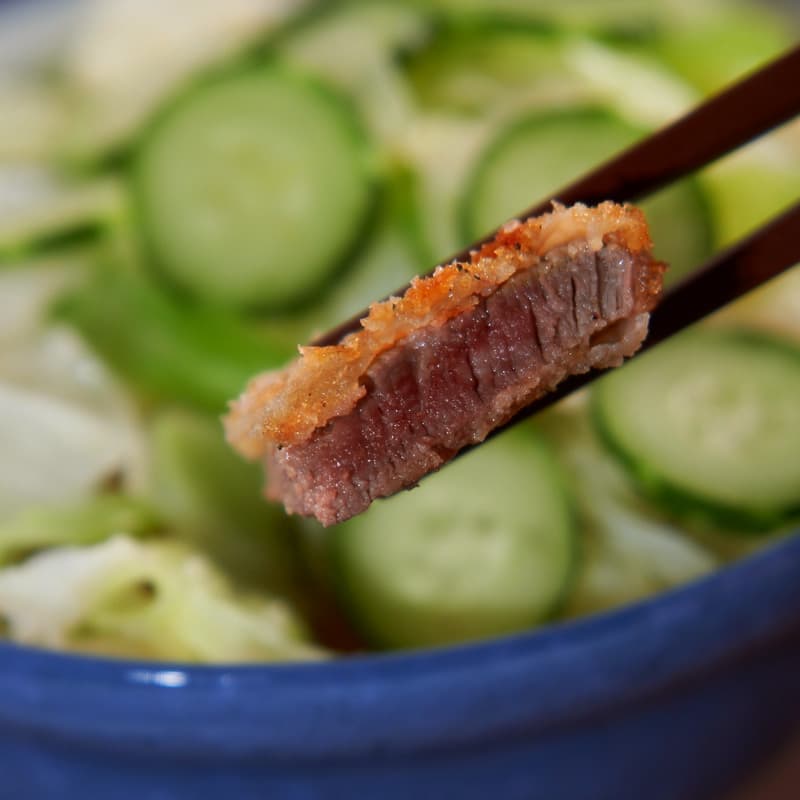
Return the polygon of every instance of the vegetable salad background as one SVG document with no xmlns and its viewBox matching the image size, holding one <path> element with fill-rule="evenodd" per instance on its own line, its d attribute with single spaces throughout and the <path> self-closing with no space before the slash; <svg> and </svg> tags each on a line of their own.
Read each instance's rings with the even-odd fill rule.
<svg viewBox="0 0 800 800">
<path fill-rule="evenodd" d="M 339 650 L 437 645 L 498 635 L 621 605 L 693 579 L 790 532 L 800 510 L 800 267 L 709 320 L 398 496 L 327 532 L 262 500 L 260 468 L 240 461 L 224 443 L 219 417 L 253 374 L 282 365 L 301 343 L 393 290 L 797 40 L 797 23 L 755 3 L 609 0 L 545 3 L 538 0 L 316 3 L 286 0 L 86 0 L 11 7 L 0 17 L 0 443 L 0 614 L 4 636 L 34 646 L 191 661 L 259 661 L 325 658 Z M 671 282 L 797 199 L 800 182 L 800 129 L 796 123 L 645 202 L 658 255 L 671 263 Z"/>
</svg>

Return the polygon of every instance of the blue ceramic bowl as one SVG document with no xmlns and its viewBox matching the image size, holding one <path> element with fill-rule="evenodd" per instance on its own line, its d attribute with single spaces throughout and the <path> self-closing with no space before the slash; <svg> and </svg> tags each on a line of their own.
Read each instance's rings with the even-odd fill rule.
<svg viewBox="0 0 800 800">
<path fill-rule="evenodd" d="M 257 798 L 541 798 L 545 800 L 709 800 L 750 770 L 791 732 L 800 715 L 800 533 L 744 561 L 679 590 L 612 613 L 511 638 L 471 646 L 404 655 L 361 657 L 324 664 L 289 666 L 195 667 L 83 658 L 2 645 L 0 653 L 0 798 L 153 798 Z"/>
<path fill-rule="evenodd" d="M 748 772 L 792 731 L 800 713 L 800 533 L 764 552 L 684 588 L 613 613 L 489 643 L 406 655 L 361 657 L 323 664 L 290 666 L 196 667 L 84 658 L 0 644 L 0 799 L 77 798 L 123 800 L 291 798 L 382 798 L 492 798 L 496 800 L 709 800 Z"/>
</svg>

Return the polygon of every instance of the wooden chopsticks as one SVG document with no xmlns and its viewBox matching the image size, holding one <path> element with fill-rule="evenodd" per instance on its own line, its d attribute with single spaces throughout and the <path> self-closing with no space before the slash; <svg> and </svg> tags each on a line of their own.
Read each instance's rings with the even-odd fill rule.
<svg viewBox="0 0 800 800">
<path fill-rule="evenodd" d="M 800 45 L 702 104 L 678 120 L 636 144 L 556 194 L 555 198 L 568 205 L 578 202 L 594 205 L 605 200 L 620 202 L 635 201 L 671 184 L 795 117 L 800 111 Z M 525 218 L 549 211 L 549 199 L 526 212 Z"/>
<path fill-rule="evenodd" d="M 648 335 L 642 347 L 654 345 L 769 280 L 796 264 L 800 264 L 800 201 L 789 209 L 760 228 L 743 240 L 713 257 L 702 267 L 687 277 L 669 291 L 651 314 Z"/>
<path fill-rule="evenodd" d="M 592 206 L 606 199 L 621 202 L 635 201 L 672 183 L 790 120 L 800 113 L 800 50 L 799 46 L 707 101 L 680 119 L 638 143 L 520 215 L 524 219 L 546 212 L 554 198 L 568 206 L 578 201 Z M 653 314 L 645 346 L 656 343 L 759 285 L 800 260 L 800 204 L 796 206 L 737 245 L 713 258 L 703 267 L 669 292 Z M 314 345 L 334 345 L 346 334 L 358 329 L 365 311 L 315 339 Z M 544 398 L 547 405 L 595 376 L 591 373 L 563 383 L 560 389 Z M 494 232 L 447 260 L 468 260 L 470 251 L 494 237 Z"/>
</svg>

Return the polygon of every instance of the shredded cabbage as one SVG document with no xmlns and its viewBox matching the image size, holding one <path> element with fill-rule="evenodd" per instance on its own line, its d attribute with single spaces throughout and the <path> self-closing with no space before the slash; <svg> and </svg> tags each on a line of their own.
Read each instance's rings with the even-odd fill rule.
<svg viewBox="0 0 800 800">
<path fill-rule="evenodd" d="M 34 244 L 38 245 L 102 227 L 121 218 L 125 210 L 125 194 L 118 180 L 112 177 L 96 178 L 90 181 L 68 181 L 47 166 L 18 163 L 0 166 L 0 258 L 23 253 Z"/>
<path fill-rule="evenodd" d="M 309 643 L 301 623 L 283 601 L 237 593 L 211 564 L 199 555 L 173 542 L 139 542 L 124 534 L 118 534 L 94 546 L 53 548 L 34 556 L 19 566 L 8 567 L 0 572 L 0 612 L 5 618 L 11 638 L 22 643 L 52 648 L 76 648 L 172 660 L 231 662 L 313 659 L 323 657 L 323 650 Z"/>
<path fill-rule="evenodd" d="M 604 451 L 592 429 L 586 409 L 587 392 L 583 392 L 544 415 L 541 426 L 545 435 L 557 444 L 557 451 L 573 478 L 571 483 L 584 531 L 582 557 L 576 587 L 565 610 L 567 615 L 580 615 L 605 610 L 640 599 L 699 577 L 719 566 L 720 560 L 710 549 L 688 536 L 686 531 L 653 513 L 634 492 L 623 470 Z"/>
<path fill-rule="evenodd" d="M 28 507 L 8 519 L 0 521 L 0 566 L 36 550 L 61 545 L 79 545 L 99 542 L 118 532 L 124 532 L 136 536 L 154 532 L 162 526 L 162 521 L 152 506 L 144 500 L 118 493 L 100 495 L 62 505 Z"/>
<path fill-rule="evenodd" d="M 70 155 L 96 157 L 98 152 L 122 143 L 147 119 L 161 100 L 194 73 L 244 49 L 305 4 L 304 0 L 169 0 L 88 0 L 84 4 L 81 23 L 64 63 L 65 78 L 75 104 L 65 135 L 68 142 L 66 149 Z"/>
<path fill-rule="evenodd" d="M 0 347 L 0 447 L 4 456 L 0 461 L 0 519 L 29 505 L 57 502 L 88 495 L 106 482 L 113 480 L 129 487 L 141 485 L 144 459 L 142 436 L 130 402 L 102 364 L 89 352 L 78 336 L 68 329 L 51 328 L 7 348 Z"/>
</svg>

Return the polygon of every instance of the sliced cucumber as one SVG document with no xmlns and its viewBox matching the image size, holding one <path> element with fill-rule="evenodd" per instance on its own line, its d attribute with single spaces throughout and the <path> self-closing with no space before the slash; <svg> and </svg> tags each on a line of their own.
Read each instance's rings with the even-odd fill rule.
<svg viewBox="0 0 800 800">
<path fill-rule="evenodd" d="M 375 504 L 368 512 L 333 530 L 334 581 L 347 607 L 367 638 L 384 647 L 416 647 L 446 644 L 520 631 L 546 619 L 555 609 L 571 582 L 576 548 L 576 534 L 570 504 L 557 466 L 546 447 L 529 428 L 505 434 L 455 462 L 411 492 Z"/>
<path fill-rule="evenodd" d="M 537 427 L 551 444 L 560 462 L 568 472 L 581 523 L 581 557 L 575 584 L 564 611 L 566 616 L 595 613 L 644 598 L 695 579 L 713 569 L 720 560 L 712 550 L 691 538 L 675 521 L 667 519 L 641 496 L 625 470 L 603 445 L 596 433 L 589 414 L 588 390 L 574 395 L 536 418 Z M 752 548 L 751 538 L 719 536 L 730 547 L 743 542 Z"/>
<path fill-rule="evenodd" d="M 416 205 L 416 176 L 408 170 L 397 168 L 388 181 L 376 213 L 372 232 L 353 264 L 339 281 L 335 282 L 320 303 L 309 311 L 310 329 L 318 331 L 332 327 L 367 308 L 372 302 L 388 296 L 430 266 L 422 232 L 420 215 Z"/>
<path fill-rule="evenodd" d="M 309 341 L 321 332 L 336 326 L 367 308 L 372 302 L 384 298 L 408 283 L 411 278 L 427 270 L 433 263 L 423 229 L 423 216 L 418 206 L 418 176 L 405 168 L 397 166 L 390 171 L 378 196 L 370 231 L 350 266 L 331 282 L 324 295 L 302 311 L 280 316 L 274 315 L 260 324 L 271 339 L 293 348 L 297 342 Z"/>
<path fill-rule="evenodd" d="M 759 335 L 730 331 L 697 330 L 683 335 L 604 378 L 593 395 L 594 416 L 602 435 L 646 489 L 676 513 L 711 520 L 729 527 L 769 530 L 800 508 L 800 350 Z"/>
<path fill-rule="evenodd" d="M 377 140 L 390 147 L 403 141 L 414 110 L 412 92 L 397 64 L 397 55 L 416 46 L 427 37 L 431 22 L 424 8 L 383 0 L 368 2 L 352 1 L 318 5 L 303 24 L 299 24 L 285 34 L 275 45 L 279 57 L 293 67 L 309 73 L 347 93 L 357 107 L 368 128 Z"/>
<path fill-rule="evenodd" d="M 541 199 L 550 196 L 568 183 L 637 139 L 641 134 L 640 130 L 607 111 L 595 108 L 578 108 L 569 110 L 537 113 L 521 118 L 499 133 L 486 149 L 476 166 L 463 195 L 462 215 L 464 238 L 468 241 L 477 239 Z M 649 221 L 656 255 L 671 265 L 666 282 L 673 282 L 700 264 L 710 254 L 712 237 L 711 224 L 703 192 L 694 180 L 685 180 L 641 203 Z"/>
<path fill-rule="evenodd" d="M 458 211 L 469 178 L 503 130 L 521 117 L 536 113 L 557 114 L 560 108 L 570 115 L 576 107 L 597 106 L 619 116 L 619 125 L 629 127 L 624 143 L 641 134 L 641 128 L 663 124 L 692 104 L 696 92 L 650 55 L 613 46 L 597 40 L 499 16 L 488 16 L 449 22 L 426 46 L 406 55 L 406 70 L 422 107 L 398 149 L 420 173 L 420 203 L 425 210 L 432 264 L 441 261 L 475 239 L 476 233 Z M 543 194 L 561 187 L 564 179 L 576 176 L 580 170 L 569 170 L 571 162 L 595 166 L 573 154 L 562 158 L 562 172 L 555 183 L 539 185 Z M 531 191 L 516 209 L 506 205 L 480 234 L 540 199 Z M 700 251 L 697 240 L 684 232 L 676 250 Z M 689 191 L 692 210 L 697 206 L 695 189 Z"/>
<path fill-rule="evenodd" d="M 81 5 L 79 25 L 73 25 L 61 65 L 60 82 L 66 89 L 69 114 L 62 125 L 60 149 L 64 158 L 72 162 L 95 166 L 126 150 L 161 104 L 195 75 L 242 53 L 264 39 L 290 15 L 306 5 L 306 0 L 273 0 L 266 2 L 202 0 L 100 0 Z"/>
<path fill-rule="evenodd" d="M 339 265 L 364 222 L 372 196 L 368 146 L 346 102 L 327 89 L 271 65 L 222 77 L 195 89 L 169 109 L 145 139 L 135 159 L 134 174 L 140 221 L 163 273 L 182 288 L 211 303 L 233 307 L 280 307 L 300 302 L 319 289 Z"/>
</svg>

